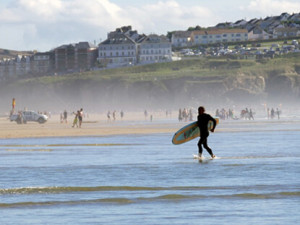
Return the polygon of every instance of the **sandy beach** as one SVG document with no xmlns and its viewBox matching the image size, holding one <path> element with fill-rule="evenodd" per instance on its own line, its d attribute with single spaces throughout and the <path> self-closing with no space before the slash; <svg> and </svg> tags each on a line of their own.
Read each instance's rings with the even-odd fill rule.
<svg viewBox="0 0 300 225">
<path fill-rule="evenodd" d="M 174 111 L 171 116 L 166 117 L 165 112 L 153 112 L 153 121 L 150 121 L 150 114 L 145 119 L 143 112 L 133 112 L 131 113 L 127 113 L 123 119 L 117 117 L 115 121 L 108 121 L 106 114 L 90 114 L 83 118 L 83 123 L 81 128 L 72 128 L 73 116 L 68 116 L 68 123 L 60 123 L 60 115 L 52 115 L 46 123 L 42 124 L 35 122 L 29 122 L 26 124 L 18 124 L 9 120 L 7 115 L 0 117 L 0 139 L 13 138 L 53 137 L 90 136 L 122 135 L 123 134 L 140 134 L 163 133 L 174 133 L 189 122 L 178 122 L 177 115 Z M 221 120 L 215 132 L 239 132 L 244 131 L 251 132 L 273 130 L 271 131 L 282 130 L 299 130 L 300 121 L 299 116 L 293 116 L 293 117 L 269 120 L 263 117 L 261 117 L 255 120 Z"/>
<path fill-rule="evenodd" d="M 142 113 L 130 113 L 122 119 L 118 118 L 114 121 L 107 121 L 106 115 L 94 115 L 90 115 L 86 118 L 83 119 L 83 123 L 81 128 L 72 128 L 73 116 L 69 118 L 68 123 L 61 123 L 58 115 L 51 116 L 47 122 L 43 124 L 41 124 L 34 122 L 29 122 L 26 124 L 18 124 L 9 120 L 8 117 L 0 117 L 0 138 L 21 138 L 44 137 L 51 137 L 58 136 L 56 137 L 79 136 L 99 136 L 108 135 L 131 134 L 163 133 L 170 132 L 176 132 L 178 129 L 178 124 L 166 123 L 170 118 L 166 119 L 166 122 L 159 123 L 155 121 L 151 122 L 149 118 L 146 120 Z M 166 116 L 156 115 L 156 119 L 162 120 Z"/>
</svg>

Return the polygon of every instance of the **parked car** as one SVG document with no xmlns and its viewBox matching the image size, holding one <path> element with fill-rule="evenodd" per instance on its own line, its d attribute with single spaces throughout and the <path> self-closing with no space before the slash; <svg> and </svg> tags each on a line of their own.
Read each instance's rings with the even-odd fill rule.
<svg viewBox="0 0 300 225">
<path fill-rule="evenodd" d="M 48 120 L 48 116 L 44 115 L 45 114 L 40 114 L 33 111 L 21 111 L 17 114 L 12 114 L 10 117 L 10 121 L 14 121 L 18 123 L 18 124 L 27 123 L 27 121 L 32 121 L 37 122 L 41 124 L 46 122 Z"/>
<path fill-rule="evenodd" d="M 297 40 L 293 40 L 292 43 L 292 45 L 296 46 L 300 45 L 299 44 Z"/>
</svg>

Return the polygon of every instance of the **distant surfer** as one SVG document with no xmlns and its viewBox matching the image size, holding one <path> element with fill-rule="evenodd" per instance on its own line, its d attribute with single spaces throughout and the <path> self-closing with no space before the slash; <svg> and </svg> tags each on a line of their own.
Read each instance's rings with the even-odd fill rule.
<svg viewBox="0 0 300 225">
<path fill-rule="evenodd" d="M 205 109 L 202 105 L 198 108 L 198 112 L 197 123 L 200 130 L 200 139 L 198 143 L 199 157 L 200 159 L 202 156 L 202 151 L 203 153 L 202 144 L 203 146 L 211 156 L 213 158 L 215 158 L 215 156 L 212 151 L 208 146 L 207 143 L 207 139 L 209 135 L 208 126 L 208 124 L 210 120 L 213 121 L 213 127 L 211 130 L 213 133 L 217 123 L 216 120 L 210 115 L 205 113 Z"/>
</svg>

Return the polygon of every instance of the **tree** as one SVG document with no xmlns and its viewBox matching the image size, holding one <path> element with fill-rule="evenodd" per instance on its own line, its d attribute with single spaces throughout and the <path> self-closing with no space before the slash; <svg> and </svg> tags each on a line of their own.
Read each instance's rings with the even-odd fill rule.
<svg viewBox="0 0 300 225">
<path fill-rule="evenodd" d="M 198 24 L 196 27 L 189 27 L 188 30 L 189 31 L 201 30 L 201 28 Z"/>
</svg>

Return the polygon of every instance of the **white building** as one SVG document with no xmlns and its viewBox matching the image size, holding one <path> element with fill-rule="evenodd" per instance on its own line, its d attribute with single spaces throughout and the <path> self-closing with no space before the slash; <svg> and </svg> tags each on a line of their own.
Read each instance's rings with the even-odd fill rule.
<svg viewBox="0 0 300 225">
<path fill-rule="evenodd" d="M 191 40 L 193 44 L 193 45 L 206 44 L 221 43 L 232 42 L 236 42 L 247 41 L 248 39 L 248 31 L 245 29 L 206 29 L 208 30 L 203 30 L 193 31 L 191 35 Z"/>
<path fill-rule="evenodd" d="M 105 66 L 106 65 L 117 66 L 133 64 L 136 64 L 137 60 L 137 46 L 134 40 L 133 40 L 124 34 L 117 34 L 112 37 L 106 40 L 99 45 L 98 52 L 98 61 Z"/>
<path fill-rule="evenodd" d="M 191 32 L 189 31 L 175 31 L 172 35 L 171 42 L 173 47 L 186 47 L 190 45 L 191 43 Z"/>
<path fill-rule="evenodd" d="M 138 64 L 153 63 L 162 61 L 171 60 L 171 44 L 169 40 L 164 36 L 152 35 L 147 36 L 138 34 L 137 31 L 132 31 L 130 26 L 116 29 L 116 31 L 109 33 L 106 40 L 99 44 L 98 53 L 98 62 L 104 67 L 116 67 L 134 65 Z"/>
<path fill-rule="evenodd" d="M 138 51 L 139 63 L 144 64 L 149 63 L 153 63 L 167 61 L 171 61 L 172 59 L 172 50 L 171 43 L 166 37 L 162 35 L 160 36 L 154 34 L 148 36 L 140 43 L 139 44 Z"/>
</svg>

